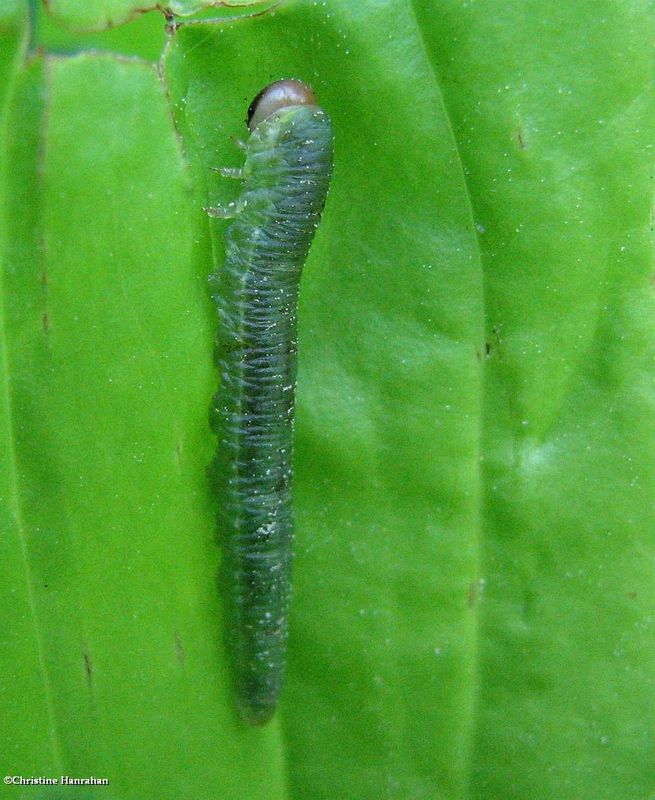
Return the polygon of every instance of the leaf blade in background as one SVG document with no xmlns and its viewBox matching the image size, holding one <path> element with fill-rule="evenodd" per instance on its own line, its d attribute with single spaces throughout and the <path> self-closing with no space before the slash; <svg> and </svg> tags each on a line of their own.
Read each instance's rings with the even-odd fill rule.
<svg viewBox="0 0 655 800">
<path fill-rule="evenodd" d="M 59 766 L 56 742 L 47 724 L 51 717 L 51 701 L 49 683 L 42 656 L 42 633 L 35 607 L 24 543 L 25 532 L 20 500 L 20 474 L 14 444 L 15 425 L 10 397 L 10 378 L 8 362 L 13 343 L 6 332 L 4 303 L 0 308 L 0 367 L 2 375 L 2 390 L 0 398 L 0 543 L 2 562 L 9 566 L 0 585 L 2 608 L 6 610 L 5 624 L 9 635 L 4 639 L 3 674 L 0 691 L 1 717 L 6 727 L 3 737 L 8 763 L 24 764 L 32 758 L 45 769 L 54 769 Z M 15 137 L 29 141 L 37 134 L 39 101 L 24 80 L 22 88 L 17 79 L 28 38 L 27 9 L 18 2 L 1 9 L 0 28 L 2 40 L 1 55 L 1 138 L 3 157 L 0 163 L 2 184 L 6 187 L 10 173 L 10 162 L 6 155 L 9 142 Z M 12 233 L 8 230 L 6 209 L 7 200 L 4 194 L 0 197 L 0 243 L 4 265 Z M 20 91 L 25 87 L 28 113 L 14 120 L 8 107 L 14 90 Z M 24 185 L 18 187 L 18 201 L 30 198 L 29 188 Z M 29 204 L 25 204 L 28 217 L 30 213 Z"/>
<path fill-rule="evenodd" d="M 86 0 L 82 3 L 77 0 L 44 0 L 48 11 L 62 27 L 75 31 L 97 31 L 123 24 L 148 11 L 158 10 L 182 17 L 190 16 L 206 10 L 217 9 L 217 11 L 224 7 L 241 7 L 266 5 L 266 0 L 224 0 L 171 0 L 167 4 L 142 2 L 138 0 Z"/>
<path fill-rule="evenodd" d="M 51 716 L 15 715 L 12 741 L 42 733 L 56 741 L 58 756 L 46 764 L 37 749 L 25 753 L 9 772 L 40 774 L 43 768 L 74 775 L 105 775 L 118 797 L 143 797 L 144 788 L 157 786 L 157 797 L 199 795 L 208 783 L 219 783 L 227 797 L 279 795 L 273 727 L 263 740 L 229 738 L 236 725 L 220 660 L 220 616 L 215 581 L 217 554 L 204 469 L 211 453 L 205 410 L 214 386 L 205 275 L 196 275 L 191 254 L 193 231 L 188 175 L 175 138 L 161 81 L 151 65 L 107 56 L 85 55 L 70 59 L 34 60 L 25 79 L 42 105 L 16 93 L 13 116 L 28 125 L 31 113 L 40 117 L 31 136 L 13 139 L 7 213 L 11 244 L 5 262 L 5 334 L 12 345 L 7 362 L 25 546 L 53 711 Z M 33 656 L 17 630 L 16 663 L 2 662 L 10 681 Z M 14 609 L 4 606 L 9 631 Z M 223 759 L 204 758 L 206 752 L 223 752 Z M 182 770 L 177 756 L 189 754 Z"/>
<path fill-rule="evenodd" d="M 415 3 L 436 72 L 441 76 L 481 234 L 489 355 L 485 369 L 483 561 L 487 587 L 482 616 L 479 715 L 473 771 L 477 796 L 614 798 L 649 795 L 655 770 L 652 722 L 638 710 L 652 704 L 653 616 L 653 567 L 644 563 L 643 552 L 650 549 L 655 488 L 653 417 L 653 258 L 651 221 L 653 116 L 652 9 L 647 3 L 556 6 L 547 11 L 540 4 L 487 4 L 476 9 L 448 5 L 436 16 L 433 3 Z"/>
</svg>

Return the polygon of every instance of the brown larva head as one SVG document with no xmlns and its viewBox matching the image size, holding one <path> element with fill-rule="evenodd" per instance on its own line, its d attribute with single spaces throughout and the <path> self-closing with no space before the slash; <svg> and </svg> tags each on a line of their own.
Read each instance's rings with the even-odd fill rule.
<svg viewBox="0 0 655 800">
<path fill-rule="evenodd" d="M 246 122 L 250 131 L 254 130 L 262 121 L 278 111 L 287 107 L 305 105 L 316 106 L 317 102 L 313 90 L 306 84 L 296 79 L 283 79 L 270 84 L 261 91 L 254 99 L 248 109 Z"/>
</svg>

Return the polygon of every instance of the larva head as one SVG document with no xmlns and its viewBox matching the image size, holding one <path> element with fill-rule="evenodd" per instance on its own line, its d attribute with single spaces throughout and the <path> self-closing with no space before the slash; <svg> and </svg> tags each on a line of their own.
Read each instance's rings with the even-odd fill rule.
<svg viewBox="0 0 655 800">
<path fill-rule="evenodd" d="M 285 79 L 274 82 L 263 89 L 254 99 L 248 109 L 246 122 L 251 132 L 264 120 L 281 110 L 295 106 L 317 106 L 317 101 L 312 89 L 306 84 L 298 80 L 290 79 Z"/>
</svg>

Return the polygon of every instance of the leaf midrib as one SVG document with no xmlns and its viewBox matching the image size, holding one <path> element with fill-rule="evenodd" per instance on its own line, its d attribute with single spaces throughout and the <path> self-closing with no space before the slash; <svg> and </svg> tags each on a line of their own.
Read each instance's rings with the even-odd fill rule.
<svg viewBox="0 0 655 800">
<path fill-rule="evenodd" d="M 432 73 L 434 88 L 440 99 L 442 108 L 460 169 L 462 183 L 465 189 L 472 233 L 474 233 L 480 279 L 481 303 L 481 316 L 479 329 L 483 336 L 486 329 L 486 291 L 479 234 L 475 225 L 474 203 L 452 119 L 436 69 L 423 35 L 423 29 L 416 11 L 416 0 L 409 0 L 409 8 L 415 23 L 417 34 L 422 46 L 426 61 Z M 467 768 L 466 781 L 468 788 L 467 795 L 471 796 L 471 772 L 478 721 L 478 693 L 480 669 L 479 649 L 480 633 L 480 604 L 476 603 L 471 610 L 473 617 L 473 634 L 471 659 L 473 679 L 471 683 L 470 702 L 471 713 L 468 723 L 466 756 L 463 761 Z M 474 542 L 476 566 L 474 578 L 479 579 L 482 574 L 482 523 L 484 498 L 482 460 L 481 462 L 483 431 L 484 390 L 484 358 L 480 358 L 478 362 L 479 390 L 479 411 L 476 453 L 477 523 L 474 533 Z"/>
</svg>

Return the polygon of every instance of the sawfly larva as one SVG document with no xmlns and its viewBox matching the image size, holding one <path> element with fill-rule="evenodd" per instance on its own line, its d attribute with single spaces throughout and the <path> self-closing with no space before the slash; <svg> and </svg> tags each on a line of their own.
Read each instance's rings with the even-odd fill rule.
<svg viewBox="0 0 655 800">
<path fill-rule="evenodd" d="M 209 216 L 233 218 L 225 234 L 226 254 L 223 265 L 211 276 L 212 294 L 218 313 L 216 358 L 221 384 L 212 404 L 210 421 L 218 440 L 213 470 L 217 492 L 219 537 L 223 550 L 223 584 L 225 588 L 227 635 L 240 713 L 247 722 L 262 725 L 272 717 L 284 681 L 294 528 L 292 504 L 293 442 L 297 349 L 297 302 L 301 273 L 324 206 L 332 169 L 332 131 L 330 119 L 318 106 L 312 90 L 298 80 L 275 81 L 256 96 L 248 111 L 249 138 L 245 145 L 245 164 L 242 169 L 221 169 L 223 175 L 243 179 L 243 190 L 237 202 L 225 208 L 207 208 Z"/>
</svg>

